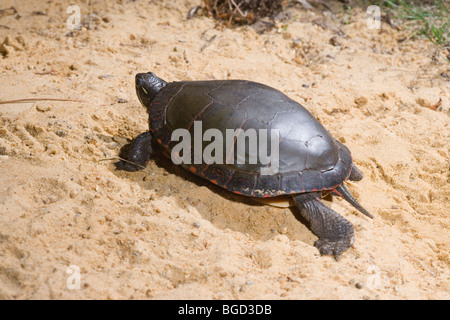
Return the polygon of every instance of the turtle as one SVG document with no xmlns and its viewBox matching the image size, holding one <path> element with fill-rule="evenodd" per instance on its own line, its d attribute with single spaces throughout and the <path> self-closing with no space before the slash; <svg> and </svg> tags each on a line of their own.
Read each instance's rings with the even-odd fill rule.
<svg viewBox="0 0 450 320">
<path fill-rule="evenodd" d="M 374 217 L 358 203 L 344 184 L 345 180 L 360 181 L 364 176 L 353 162 L 350 150 L 342 143 L 335 139 L 307 109 L 278 90 L 261 83 L 245 80 L 177 81 L 168 83 L 151 72 L 135 74 L 135 82 L 137 95 L 142 105 L 147 109 L 149 116 L 149 131 L 142 133 L 121 149 L 119 156 L 121 160 L 115 163 L 117 170 L 136 171 L 145 168 L 159 144 L 166 155 L 177 153 L 178 160 L 183 156 L 175 151 L 179 140 L 173 140 L 173 133 L 180 129 L 193 134 L 195 123 L 201 123 L 202 134 L 211 129 L 224 134 L 232 128 L 236 134 L 232 143 L 223 147 L 223 157 L 227 161 L 200 161 L 191 155 L 182 159 L 189 160 L 177 164 L 196 175 L 209 181 L 233 193 L 262 200 L 290 199 L 318 239 L 314 244 L 322 255 L 331 255 L 337 258 L 354 243 L 354 229 L 352 224 L 338 213 L 321 202 L 321 198 L 330 195 L 340 196 L 367 217 Z M 230 154 L 236 160 L 236 138 L 242 132 L 253 130 L 275 130 L 277 139 L 278 165 L 276 170 L 263 174 L 262 168 L 271 168 L 273 158 L 268 162 L 231 161 Z M 250 142 L 243 142 L 243 155 L 250 156 Z M 200 145 L 204 151 L 209 142 L 203 141 Z M 196 148 L 191 142 L 190 148 Z"/>
</svg>

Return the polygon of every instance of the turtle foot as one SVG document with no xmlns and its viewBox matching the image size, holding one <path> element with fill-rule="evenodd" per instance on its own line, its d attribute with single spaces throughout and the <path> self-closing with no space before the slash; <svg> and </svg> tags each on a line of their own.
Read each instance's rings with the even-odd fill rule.
<svg viewBox="0 0 450 320">
<path fill-rule="evenodd" d="M 145 168 L 150 159 L 151 154 L 152 150 L 152 137 L 150 132 L 145 132 L 136 137 L 131 143 L 126 145 L 122 148 L 120 152 L 120 156 L 121 160 L 115 163 L 115 165 L 118 170 L 133 171 L 137 171 L 141 170 Z"/>
<path fill-rule="evenodd" d="M 336 258 L 350 247 L 354 241 L 354 229 L 352 224 L 333 210 L 321 203 L 319 193 L 305 193 L 297 195 L 293 198 L 299 209 L 301 214 L 310 224 L 311 230 L 319 237 L 314 246 L 318 248 L 321 255 L 332 255 Z"/>
<path fill-rule="evenodd" d="M 325 238 L 321 238 L 315 243 L 315 247 L 318 248 L 321 255 L 333 255 L 336 259 L 353 244 L 354 240 L 354 238 L 352 234 L 351 236 L 339 239 L 340 240 L 329 239 Z"/>
</svg>

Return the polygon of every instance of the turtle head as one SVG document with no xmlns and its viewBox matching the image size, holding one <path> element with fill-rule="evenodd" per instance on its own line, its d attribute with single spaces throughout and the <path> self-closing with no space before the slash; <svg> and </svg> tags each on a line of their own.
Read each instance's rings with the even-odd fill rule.
<svg viewBox="0 0 450 320">
<path fill-rule="evenodd" d="M 142 105 L 148 108 L 152 101 L 163 87 L 167 85 L 167 82 L 159 78 L 152 72 L 146 73 L 138 73 L 135 78 L 137 95 Z"/>
</svg>

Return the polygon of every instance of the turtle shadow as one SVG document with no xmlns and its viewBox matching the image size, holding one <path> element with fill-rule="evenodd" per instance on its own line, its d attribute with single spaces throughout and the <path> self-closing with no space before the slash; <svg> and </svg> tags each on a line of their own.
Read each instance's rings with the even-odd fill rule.
<svg viewBox="0 0 450 320">
<path fill-rule="evenodd" d="M 122 178 L 129 178 L 148 190 L 152 190 L 157 198 L 168 197 L 175 199 L 178 206 L 183 209 L 195 208 L 201 215 L 203 219 L 207 220 L 220 229 L 228 229 L 246 234 L 257 240 L 268 240 L 279 234 L 283 234 L 292 240 L 299 240 L 311 245 L 318 239 L 309 229 L 308 222 L 303 219 L 297 207 L 282 208 L 270 206 L 259 202 L 250 197 L 235 194 L 189 172 L 180 166 L 175 165 L 163 154 L 162 150 L 156 150 L 152 156 L 152 159 L 144 170 L 132 173 L 115 170 L 114 173 Z"/>
</svg>

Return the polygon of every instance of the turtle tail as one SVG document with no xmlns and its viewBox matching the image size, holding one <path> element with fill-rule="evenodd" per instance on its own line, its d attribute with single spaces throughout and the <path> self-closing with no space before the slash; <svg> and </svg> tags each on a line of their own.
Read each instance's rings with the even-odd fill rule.
<svg viewBox="0 0 450 320">
<path fill-rule="evenodd" d="M 351 194 L 347 188 L 342 184 L 337 187 L 337 188 L 333 190 L 332 194 L 334 194 L 342 197 L 343 198 L 359 211 L 368 217 L 373 219 L 373 215 L 370 214 L 367 210 L 363 208 Z"/>
</svg>

